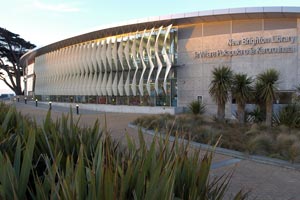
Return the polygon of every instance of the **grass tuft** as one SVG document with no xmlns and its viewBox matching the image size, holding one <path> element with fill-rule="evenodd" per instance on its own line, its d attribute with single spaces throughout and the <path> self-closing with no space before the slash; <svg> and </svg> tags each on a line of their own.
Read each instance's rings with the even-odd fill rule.
<svg viewBox="0 0 300 200">
<path fill-rule="evenodd" d="M 200 156 L 200 151 L 190 151 L 189 145 L 179 141 L 178 136 L 172 144 L 168 137 L 165 139 L 155 136 L 151 144 L 146 144 L 143 134 L 139 131 L 138 142 L 126 134 L 127 145 L 121 145 L 112 139 L 104 123 L 104 129 L 100 129 L 98 120 L 92 127 L 80 128 L 78 121 L 74 120 L 72 114 L 63 116 L 55 121 L 52 120 L 50 110 L 41 126 L 34 121 L 29 121 L 14 109 L 6 108 L 10 112 L 0 113 L 1 122 L 0 137 L 1 144 L 0 155 L 0 199 L 133 199 L 223 199 L 228 188 L 232 172 L 221 177 L 211 180 L 210 175 L 210 169 L 213 156 L 213 152 L 204 152 L 204 156 Z M 160 127 L 173 116 L 163 114 L 162 119 L 156 121 Z M 247 193 L 237 192 L 236 199 L 245 199 Z M 145 123 L 142 119 L 138 121 Z"/>
<path fill-rule="evenodd" d="M 262 135 L 258 135 L 251 139 L 248 144 L 248 149 L 250 153 L 254 153 L 263 155 L 267 155 L 268 153 L 268 152 L 272 151 L 273 147 L 274 140 L 273 139 L 270 135 L 266 134 L 260 134 Z"/>
</svg>

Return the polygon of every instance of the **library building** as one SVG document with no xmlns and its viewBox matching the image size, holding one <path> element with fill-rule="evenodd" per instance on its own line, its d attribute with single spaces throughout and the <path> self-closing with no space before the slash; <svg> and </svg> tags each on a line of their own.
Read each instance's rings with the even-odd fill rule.
<svg viewBox="0 0 300 200">
<path fill-rule="evenodd" d="M 300 22 L 300 7 L 249 7 L 206 11 L 202 11 L 147 18 L 102 27 L 92 32 L 74 36 L 30 51 L 21 58 L 21 62 L 25 69 L 25 95 L 35 98 L 41 101 L 49 101 L 63 105 L 78 104 L 100 111 L 115 112 L 160 113 L 166 112 L 174 114 L 185 110 L 189 103 L 195 100 L 205 103 L 207 113 L 216 114 L 217 106 L 209 94 L 209 87 L 211 82 L 213 69 L 220 66 L 228 66 L 236 73 L 242 72 L 254 78 L 260 73 L 270 68 L 275 69 L 281 73 L 278 87 L 279 95 L 276 104 L 288 104 L 291 100 L 292 94 L 300 82 L 300 54 L 299 50 Z M 226 116 L 231 116 L 235 108 L 234 98 L 226 104 Z"/>
</svg>

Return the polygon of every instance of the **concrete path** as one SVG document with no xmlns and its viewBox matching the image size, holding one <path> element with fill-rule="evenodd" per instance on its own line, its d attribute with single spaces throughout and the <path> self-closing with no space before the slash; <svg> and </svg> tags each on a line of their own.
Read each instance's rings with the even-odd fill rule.
<svg viewBox="0 0 300 200">
<path fill-rule="evenodd" d="M 213 177 L 222 175 L 230 170 L 234 170 L 231 184 L 228 193 L 228 199 L 231 199 L 229 194 L 236 192 L 242 188 L 247 191 L 251 189 L 251 197 L 260 200 L 296 200 L 300 199 L 300 171 L 264 164 L 258 163 L 253 161 L 245 160 L 219 154 L 215 154 L 212 166 L 212 170 L 211 173 Z M 102 127 L 107 121 L 107 126 L 111 132 L 112 137 L 120 141 L 124 141 L 126 132 L 133 138 L 138 138 L 138 130 L 128 127 L 128 124 L 138 117 L 145 114 L 106 113 L 104 113 L 87 110 L 80 110 L 81 125 L 86 126 L 92 125 L 98 118 Z M 42 122 L 49 107 L 47 104 L 40 104 L 35 108 L 35 102 L 29 102 L 25 105 L 23 101 L 18 103 L 15 103 L 17 110 L 26 115 L 35 117 L 38 122 Z M 52 106 L 52 118 L 60 117 L 62 113 L 68 113 L 71 109 L 56 106 Z M 152 136 L 145 134 L 145 140 L 150 143 L 152 140 Z M 72 108 L 75 118 L 79 118 L 76 114 L 76 109 Z"/>
</svg>

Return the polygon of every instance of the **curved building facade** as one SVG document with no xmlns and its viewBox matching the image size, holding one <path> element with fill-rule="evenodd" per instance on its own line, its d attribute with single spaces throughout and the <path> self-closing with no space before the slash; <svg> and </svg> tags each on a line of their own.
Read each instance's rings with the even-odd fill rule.
<svg viewBox="0 0 300 200">
<path fill-rule="evenodd" d="M 175 83 L 171 83 L 171 79 L 174 78 L 174 71 L 171 66 L 174 66 L 177 47 L 177 29 L 170 25 L 166 27 L 161 26 L 157 29 L 153 28 L 124 34 L 110 36 L 75 44 L 40 55 L 35 58 L 35 72 L 36 76 L 35 95 L 49 98 L 54 101 L 70 101 L 71 96 L 75 101 L 80 102 L 126 105 L 171 105 L 170 98 L 176 94 L 170 92 Z"/>
<path fill-rule="evenodd" d="M 299 55 L 300 17 L 300 8 L 294 7 L 263 7 L 261 8 L 239 8 L 188 13 L 143 19 L 101 28 L 95 31 L 73 37 L 30 51 L 22 57 L 21 61 L 26 67 L 25 91 L 28 95 L 32 94 L 39 99 L 57 102 L 78 102 L 99 105 L 115 105 L 147 107 L 159 107 L 176 109 L 185 107 L 192 101 L 197 99 L 206 103 L 208 113 L 215 113 L 216 107 L 208 92 L 211 79 L 211 71 L 216 67 L 224 65 L 231 67 L 234 72 L 242 72 L 254 77 L 259 73 L 269 68 L 274 68 L 280 72 L 279 97 L 276 102 L 280 104 L 289 102 L 294 89 L 300 82 L 300 59 Z M 226 112 L 228 116 L 232 113 L 233 100 L 226 105 Z"/>
</svg>

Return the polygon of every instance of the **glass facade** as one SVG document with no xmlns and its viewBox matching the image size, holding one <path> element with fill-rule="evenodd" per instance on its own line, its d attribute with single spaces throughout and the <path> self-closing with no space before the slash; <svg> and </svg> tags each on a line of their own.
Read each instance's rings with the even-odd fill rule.
<svg viewBox="0 0 300 200">
<path fill-rule="evenodd" d="M 170 25 L 166 27 L 152 28 L 152 29 L 108 37 L 70 46 L 36 57 L 35 62 L 35 69 L 36 79 L 35 92 L 36 98 L 46 101 L 90 103 L 95 104 L 130 105 L 153 106 L 177 106 L 177 74 L 175 66 L 177 61 L 177 53 L 178 29 Z"/>
</svg>

